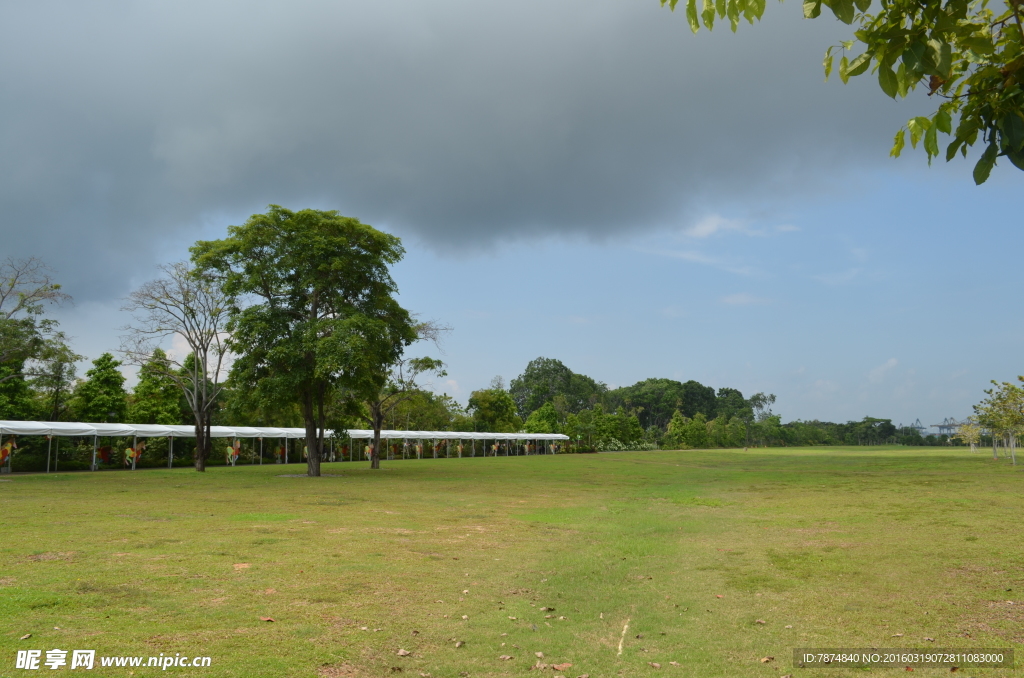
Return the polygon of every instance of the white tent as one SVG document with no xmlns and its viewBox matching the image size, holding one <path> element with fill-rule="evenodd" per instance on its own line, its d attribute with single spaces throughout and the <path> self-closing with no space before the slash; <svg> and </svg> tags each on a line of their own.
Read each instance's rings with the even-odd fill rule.
<svg viewBox="0 0 1024 678">
<path fill-rule="evenodd" d="M 30 435 L 76 437 L 94 437 L 92 468 L 97 469 L 96 454 L 99 437 L 122 437 L 145 438 L 166 437 L 171 439 L 168 461 L 170 467 L 173 457 L 173 439 L 195 437 L 194 427 L 189 425 L 163 425 L 104 423 L 9 421 L 0 420 L 0 435 Z M 424 441 L 491 440 L 496 446 L 501 441 L 524 441 L 545 442 L 568 441 L 568 436 L 560 434 L 475 432 L 381 430 L 380 435 L 382 440 Z M 210 426 L 210 438 L 289 439 L 305 439 L 307 430 L 299 428 Z M 324 437 L 329 438 L 368 440 L 373 439 L 373 430 L 353 429 L 337 432 L 328 429 L 324 431 Z M 7 471 L 9 472 L 11 462 L 9 457 Z M 354 459 L 354 453 L 350 453 L 350 459 Z"/>
</svg>

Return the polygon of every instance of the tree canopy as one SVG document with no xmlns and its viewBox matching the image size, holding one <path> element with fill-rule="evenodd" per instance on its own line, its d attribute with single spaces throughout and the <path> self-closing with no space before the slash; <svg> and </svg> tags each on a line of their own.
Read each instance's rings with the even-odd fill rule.
<svg viewBox="0 0 1024 678">
<path fill-rule="evenodd" d="M 823 4 L 842 23 L 854 26 L 852 39 L 826 49 L 823 65 L 827 80 L 839 55 L 838 72 L 844 83 L 871 70 L 885 96 L 905 98 L 919 86 L 940 101 L 932 115 L 912 117 L 896 134 L 891 155 L 899 156 L 905 145 L 908 131 L 913 148 L 921 142 L 929 161 L 941 154 L 938 133 L 952 137 L 943 154 L 948 161 L 980 141 L 984 149 L 973 171 L 975 183 L 986 182 L 998 157 L 1005 157 L 1019 169 L 1024 170 L 1024 43 L 1023 9 L 1019 0 L 883 0 L 875 6 L 870 0 L 803 0 L 803 16 L 812 19 L 820 16 Z M 702 0 L 699 9 L 696 0 L 685 0 L 685 15 L 692 31 L 697 32 L 702 24 L 711 31 L 716 19 L 728 20 L 734 33 L 742 18 L 752 24 L 764 15 L 766 0 Z M 681 0 L 660 0 L 674 10 Z"/>
<path fill-rule="evenodd" d="M 72 407 L 78 420 L 89 422 L 121 422 L 125 420 L 127 411 L 127 393 L 124 388 L 125 379 L 118 368 L 122 365 L 121 361 L 116 360 L 112 354 L 104 353 L 92 362 L 93 367 L 86 371 L 86 380 L 78 384 L 74 391 Z"/>
<path fill-rule="evenodd" d="M 522 374 L 512 380 L 509 386 L 509 392 L 514 402 L 519 416 L 524 419 L 546 402 L 553 401 L 558 396 L 562 397 L 561 403 L 567 412 L 575 413 L 592 406 L 599 401 L 607 390 L 605 384 L 596 381 L 585 375 L 575 373 L 558 360 L 542 357 L 538 357 L 530 362 Z"/>
</svg>

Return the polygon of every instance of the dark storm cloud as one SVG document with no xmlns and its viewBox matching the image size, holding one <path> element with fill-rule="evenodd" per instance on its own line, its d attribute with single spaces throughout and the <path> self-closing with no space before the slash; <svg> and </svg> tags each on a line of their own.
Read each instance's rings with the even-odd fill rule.
<svg viewBox="0 0 1024 678">
<path fill-rule="evenodd" d="M 874 84 L 823 85 L 819 61 L 824 47 L 846 37 L 843 27 L 829 20 L 800 21 L 798 4 L 771 5 L 763 25 L 691 36 L 682 15 L 658 8 L 656 0 L 524 0 L 509 4 L 462 0 L 412 1 L 62 2 L 38 1 L 0 5 L 0 202 L 4 219 L 2 253 L 43 255 L 81 299 L 122 295 L 130 275 L 146 275 L 163 243 L 196 238 L 204 223 L 232 223 L 268 204 L 329 207 L 442 247 L 473 246 L 541 234 L 605 234 L 677 224 L 697 209 L 822 188 L 845 168 L 884 162 L 889 138 L 911 111 L 884 100 Z"/>
</svg>

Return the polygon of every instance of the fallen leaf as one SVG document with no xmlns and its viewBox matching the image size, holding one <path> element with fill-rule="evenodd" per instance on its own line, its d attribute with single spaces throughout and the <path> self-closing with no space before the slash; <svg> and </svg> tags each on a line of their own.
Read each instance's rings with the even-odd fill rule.
<svg viewBox="0 0 1024 678">
<path fill-rule="evenodd" d="M 404 649 L 400 649 L 396 652 L 398 656 L 411 656 L 412 653 Z"/>
<path fill-rule="evenodd" d="M 466 615 L 462 615 L 462 619 L 464 620 L 468 620 L 468 616 Z"/>
<path fill-rule="evenodd" d="M 535 652 L 535 656 L 538 658 L 544 658 L 544 653 L 542 652 Z"/>
<path fill-rule="evenodd" d="M 455 645 L 456 648 L 460 648 L 464 646 L 466 642 L 462 641 L 457 641 Z"/>
<path fill-rule="evenodd" d="M 792 674 L 784 674 L 786 675 L 779 677 L 782 678 L 792 678 Z"/>
<path fill-rule="evenodd" d="M 394 666 L 390 667 L 391 672 L 395 673 L 399 672 L 403 672 L 403 671 L 402 667 L 401 667 Z"/>
<path fill-rule="evenodd" d="M 661 668 L 661 664 L 657 662 L 648 662 L 649 666 L 650 666 L 654 668 L 659 669 Z"/>
<path fill-rule="evenodd" d="M 642 639 L 644 637 L 642 633 L 641 634 L 637 634 L 636 637 L 638 639 Z"/>
<path fill-rule="evenodd" d="M 565 620 L 568 619 L 564 616 L 561 616 L 557 619 L 561 620 Z"/>
<path fill-rule="evenodd" d="M 934 638 L 926 637 L 924 639 L 925 641 L 934 642 Z"/>
<path fill-rule="evenodd" d="M 413 630 L 411 633 L 411 635 L 415 636 L 419 634 L 419 631 L 417 630 Z"/>
<path fill-rule="evenodd" d="M 755 622 L 755 623 L 760 624 L 766 624 L 766 621 L 761 619 L 757 619 Z"/>
<path fill-rule="evenodd" d="M 578 678 L 590 678 L 589 674 L 583 674 L 577 677 Z"/>
<path fill-rule="evenodd" d="M 420 672 L 419 676 L 422 678 L 430 678 L 431 674 L 426 672 Z"/>
<path fill-rule="evenodd" d="M 897 634 L 893 634 L 892 637 L 901 637 L 905 634 L 901 633 L 895 633 Z"/>
<path fill-rule="evenodd" d="M 276 592 L 277 591 L 273 588 L 269 588 L 264 591 L 265 594 L 275 594 Z"/>
<path fill-rule="evenodd" d="M 789 629 L 793 628 L 793 625 L 787 625 L 783 628 Z"/>
<path fill-rule="evenodd" d="M 463 594 L 468 594 L 469 592 L 469 590 L 465 590 L 464 589 Z"/>
<path fill-rule="evenodd" d="M 31 638 L 33 634 L 29 633 L 22 636 L 19 640 L 26 640 Z"/>
<path fill-rule="evenodd" d="M 681 666 L 681 664 L 675 661 L 670 661 L 669 664 L 673 666 Z"/>
<path fill-rule="evenodd" d="M 725 598 L 723 597 L 725 596 L 716 594 L 716 598 L 723 599 L 721 598 Z"/>
<path fill-rule="evenodd" d="M 517 617 L 511 616 L 509 616 L 508 619 L 511 620 L 517 620 Z"/>
<path fill-rule="evenodd" d="M 238 563 L 233 565 L 234 569 L 237 571 L 250 568 L 250 564 L 246 563 Z"/>
<path fill-rule="evenodd" d="M 501 660 L 511 660 L 512 658 L 512 656 L 508 655 L 500 655 L 499 658 Z"/>
<path fill-rule="evenodd" d="M 551 665 L 554 670 L 561 671 L 567 670 L 573 666 L 573 664 L 568 662 L 564 663 Z"/>
<path fill-rule="evenodd" d="M 908 666 L 904 669 L 909 672 L 915 671 L 914 670 L 914 668 L 909 666 Z"/>
<path fill-rule="evenodd" d="M 767 656 L 760 659 L 761 664 L 762 663 L 768 663 L 774 660 L 774 656 Z"/>
<path fill-rule="evenodd" d="M 955 672 L 959 670 L 959 667 L 953 666 L 950 668 L 950 672 Z"/>
<path fill-rule="evenodd" d="M 273 622 L 277 621 L 274 618 L 270 617 L 260 617 L 260 620 L 266 622 Z"/>
<path fill-rule="evenodd" d="M 548 614 L 543 618 L 548 619 L 550 619 L 554 617 L 554 615 Z"/>
</svg>

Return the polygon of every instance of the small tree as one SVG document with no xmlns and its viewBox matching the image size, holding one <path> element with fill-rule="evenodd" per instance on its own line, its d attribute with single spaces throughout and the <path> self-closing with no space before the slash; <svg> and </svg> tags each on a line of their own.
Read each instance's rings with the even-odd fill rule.
<svg viewBox="0 0 1024 678">
<path fill-rule="evenodd" d="M 956 432 L 953 437 L 960 440 L 964 443 L 969 445 L 972 453 L 976 453 L 976 444 L 980 441 L 982 429 L 973 417 L 969 417 L 966 421 L 958 426 Z"/>
<path fill-rule="evenodd" d="M 228 352 L 225 331 L 228 315 L 228 301 L 216 280 L 183 262 L 161 267 L 164 277 L 145 284 L 129 295 L 122 309 L 132 313 L 136 322 L 123 328 L 129 333 L 122 339 L 121 352 L 129 362 L 141 366 L 148 365 L 154 374 L 158 373 L 174 382 L 184 395 L 194 420 L 196 440 L 195 469 L 205 472 L 205 462 L 211 453 L 210 424 L 215 404 L 223 387 L 222 380 Z M 180 337 L 191 350 L 182 360 L 166 356 L 166 361 L 154 360 L 160 343 L 174 336 Z"/>
<path fill-rule="evenodd" d="M 72 407 L 78 420 L 89 422 L 122 422 L 126 419 L 127 401 L 127 393 L 124 388 L 125 378 L 119 369 L 123 362 L 116 360 L 111 353 L 105 353 L 92 362 L 93 367 L 86 372 L 86 379 L 75 388 L 72 400 Z"/>
<path fill-rule="evenodd" d="M 374 431 L 371 455 L 371 469 L 380 469 L 380 433 L 386 419 L 400 404 L 409 400 L 421 392 L 417 379 L 425 373 L 434 373 L 444 377 L 443 363 L 437 359 L 425 358 L 398 359 L 392 365 L 385 379 L 374 379 L 367 385 L 361 400 L 366 409 L 363 417 Z"/>
<path fill-rule="evenodd" d="M 84 358 L 74 353 L 67 344 L 65 336 L 60 332 L 55 332 L 38 358 L 30 372 L 35 375 L 30 381 L 37 395 L 39 416 L 42 420 L 61 421 L 69 411 L 76 378 L 76 362 Z"/>
<path fill-rule="evenodd" d="M 177 383 L 170 375 L 172 371 L 171 361 L 163 349 L 155 348 L 148 361 L 141 366 L 138 376 L 138 381 L 130 396 L 127 411 L 127 423 L 171 425 L 180 423 L 181 418 L 180 400 L 182 393 Z"/>
</svg>

